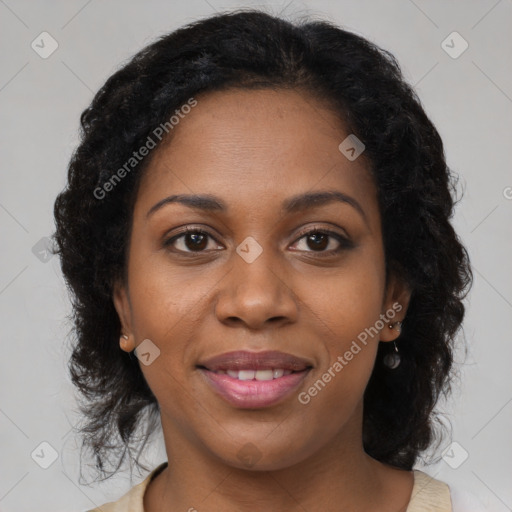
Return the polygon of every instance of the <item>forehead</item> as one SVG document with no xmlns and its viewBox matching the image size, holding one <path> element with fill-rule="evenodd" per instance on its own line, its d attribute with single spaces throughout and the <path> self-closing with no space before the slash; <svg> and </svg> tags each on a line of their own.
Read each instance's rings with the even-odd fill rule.
<svg viewBox="0 0 512 512">
<path fill-rule="evenodd" d="M 361 157 L 353 161 L 348 160 L 337 147 L 349 134 L 338 114 L 327 104 L 304 92 L 285 90 L 262 89 L 258 90 L 232 89 L 196 96 L 197 105 L 181 117 L 172 130 L 171 136 L 157 149 L 142 179 L 137 204 L 147 209 L 164 196 L 173 193 L 207 193 L 228 198 L 225 202 L 238 201 L 252 201 L 256 198 L 281 201 L 284 197 L 309 190 L 334 188 L 359 197 L 360 202 L 376 200 L 375 190 L 366 161 Z"/>
</svg>

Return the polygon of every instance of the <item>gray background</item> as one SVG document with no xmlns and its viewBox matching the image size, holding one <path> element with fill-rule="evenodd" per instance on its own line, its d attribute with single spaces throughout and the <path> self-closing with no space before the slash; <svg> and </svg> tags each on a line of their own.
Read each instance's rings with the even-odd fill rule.
<svg viewBox="0 0 512 512">
<path fill-rule="evenodd" d="M 146 475 L 135 474 L 132 482 L 126 473 L 98 486 L 80 485 L 78 442 L 70 428 L 78 421 L 73 391 L 66 369 L 69 302 L 56 256 L 45 262 L 31 250 L 53 231 L 53 204 L 56 194 L 64 187 L 67 162 L 77 142 L 79 115 L 108 76 L 125 60 L 156 37 L 183 24 L 219 11 L 242 6 L 264 7 L 270 12 L 291 16 L 311 14 L 330 19 L 388 49 L 398 58 L 407 79 L 415 86 L 425 108 L 444 140 L 448 165 L 460 175 L 465 195 L 457 207 L 454 223 L 472 258 L 475 278 L 464 326 L 469 351 L 452 399 L 443 409 L 453 426 L 453 441 L 458 442 L 440 462 L 424 469 L 433 476 L 476 493 L 490 511 L 512 511 L 512 393 L 510 363 L 512 359 L 512 291 L 510 219 L 512 210 L 511 139 L 512 85 L 511 0 L 451 1 L 396 0 L 392 1 L 224 2 L 220 0 L 158 1 L 85 0 L 59 1 L 0 0 L 0 36 L 2 43 L 0 73 L 1 145 L 0 228 L 2 255 L 0 274 L 0 294 L 2 350 L 0 381 L 0 511 L 20 511 L 82 511 L 117 498 Z M 44 30 L 50 33 L 60 46 L 45 60 L 30 45 Z M 441 45 L 456 30 L 470 46 L 457 58 L 452 58 Z M 166 459 L 163 442 L 157 440 L 142 459 L 152 468 Z M 55 451 L 55 461 L 45 470 L 39 465 L 51 462 L 52 449 L 41 442 L 49 443 Z M 448 41 L 454 52 L 462 48 L 460 40 Z M 439 453 L 451 443 L 445 439 Z"/>
</svg>

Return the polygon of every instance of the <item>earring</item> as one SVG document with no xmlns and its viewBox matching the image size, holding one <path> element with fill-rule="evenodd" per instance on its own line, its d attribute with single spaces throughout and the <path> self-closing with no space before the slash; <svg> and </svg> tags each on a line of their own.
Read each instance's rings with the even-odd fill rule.
<svg viewBox="0 0 512 512">
<path fill-rule="evenodd" d="M 389 329 L 393 329 L 395 326 L 395 324 L 398 328 L 398 331 L 400 334 L 401 330 L 402 322 L 400 321 L 396 321 L 398 322 L 388 324 Z"/>
<path fill-rule="evenodd" d="M 396 341 L 393 341 L 394 345 L 394 352 L 386 355 L 383 359 L 383 364 L 390 369 L 396 369 L 400 365 L 401 361 L 401 357 L 397 348 Z M 396 325 L 399 336 L 401 332 L 402 322 L 398 321 L 397 322 L 388 324 L 389 329 L 393 329 Z"/>
<path fill-rule="evenodd" d="M 394 349 L 395 351 L 383 357 L 383 364 L 388 367 L 388 368 L 393 370 L 395 369 L 400 365 L 401 361 L 401 357 L 400 355 L 395 340 L 394 343 Z"/>
</svg>

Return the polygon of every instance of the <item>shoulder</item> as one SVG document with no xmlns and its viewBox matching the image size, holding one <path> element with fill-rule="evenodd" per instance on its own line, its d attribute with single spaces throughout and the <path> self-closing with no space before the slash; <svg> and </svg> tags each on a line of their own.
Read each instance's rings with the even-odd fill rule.
<svg viewBox="0 0 512 512">
<path fill-rule="evenodd" d="M 86 512 L 125 512 L 128 510 L 131 512 L 144 512 L 143 503 L 144 494 L 151 480 L 157 476 L 167 466 L 168 462 L 164 462 L 151 471 L 143 481 L 133 487 L 116 501 L 114 502 L 109 502 Z"/>
<path fill-rule="evenodd" d="M 453 512 L 449 486 L 445 483 L 435 479 L 427 474 L 419 470 L 414 470 L 414 483 L 408 508 L 406 512 L 422 512 L 426 510 L 438 512 Z"/>
<path fill-rule="evenodd" d="M 468 492 L 436 479 L 419 470 L 414 470 L 414 484 L 409 505 L 406 512 L 422 512 L 426 510 L 438 512 L 465 512 L 469 510 L 473 512 L 485 512 L 483 505 L 476 497 Z"/>
</svg>

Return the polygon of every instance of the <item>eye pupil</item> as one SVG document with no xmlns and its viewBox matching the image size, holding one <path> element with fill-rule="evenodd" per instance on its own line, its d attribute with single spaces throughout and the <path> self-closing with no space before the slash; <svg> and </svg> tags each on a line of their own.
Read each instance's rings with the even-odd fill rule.
<svg viewBox="0 0 512 512">
<path fill-rule="evenodd" d="M 307 247 L 313 252 L 322 253 L 331 255 L 336 254 L 345 248 L 351 248 L 349 242 L 343 243 L 343 238 L 327 231 L 316 229 L 302 235 L 300 238 L 303 244 L 305 238 Z M 207 251 L 208 243 L 212 237 L 209 233 L 194 229 L 187 229 L 187 230 L 165 242 L 164 245 L 174 246 L 180 239 L 182 245 L 186 248 L 182 249 L 176 248 L 177 252 L 186 253 L 213 252 Z M 340 246 L 338 249 L 327 251 L 331 238 L 335 238 Z"/>
<path fill-rule="evenodd" d="M 313 246 L 310 246 L 310 248 L 321 249 L 325 249 L 325 247 L 329 244 L 325 242 L 328 242 L 328 235 L 320 233 L 313 233 L 308 236 L 308 243 L 313 241 Z"/>
<path fill-rule="evenodd" d="M 186 239 L 188 240 L 192 240 L 193 242 L 191 247 L 187 242 L 186 244 L 188 249 L 204 249 L 206 246 L 205 242 L 207 237 L 203 234 L 197 233 L 190 233 L 186 235 Z"/>
</svg>

